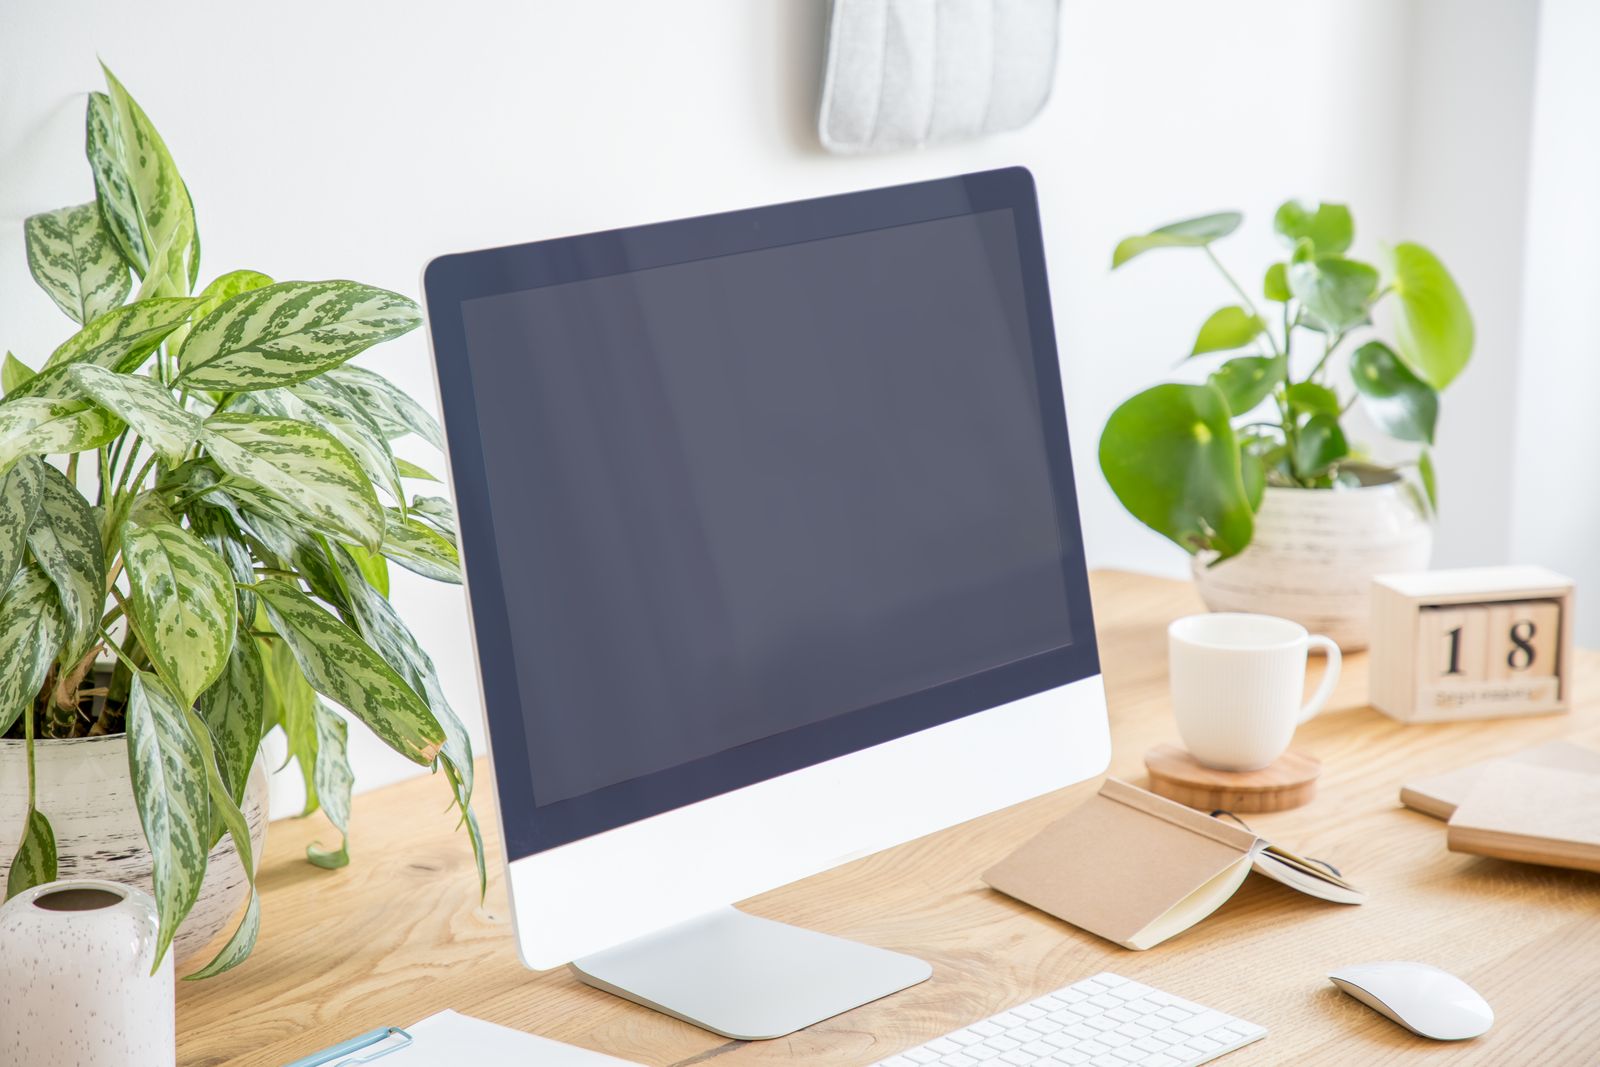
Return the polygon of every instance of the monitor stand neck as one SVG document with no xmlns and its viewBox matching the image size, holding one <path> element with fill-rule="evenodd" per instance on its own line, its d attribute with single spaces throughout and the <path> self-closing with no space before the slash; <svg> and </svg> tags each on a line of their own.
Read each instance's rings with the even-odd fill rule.
<svg viewBox="0 0 1600 1067">
<path fill-rule="evenodd" d="M 931 976 L 931 966 L 913 957 L 758 917 L 727 907 L 573 962 L 570 967 L 583 982 L 726 1037 L 742 1040 L 762 1040 L 782 1036 L 921 982 Z"/>
</svg>

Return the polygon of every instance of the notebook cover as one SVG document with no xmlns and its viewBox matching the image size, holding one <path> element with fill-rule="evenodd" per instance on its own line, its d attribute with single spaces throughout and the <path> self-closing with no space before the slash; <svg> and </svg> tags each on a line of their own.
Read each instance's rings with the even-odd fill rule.
<svg viewBox="0 0 1600 1067">
<path fill-rule="evenodd" d="M 1457 807 L 1449 823 L 1447 839 L 1449 850 L 1539 864 L 1600 872 L 1600 775 L 1502 760 L 1484 768 L 1470 794 Z"/>
<path fill-rule="evenodd" d="M 1131 939 L 1199 889 L 1250 854 L 1258 839 L 1253 834 L 1116 779 L 1108 779 L 1098 794 L 1050 826 L 982 875 L 991 887 L 1087 931 L 1129 948 Z"/>
<path fill-rule="evenodd" d="M 1442 820 L 1448 820 L 1458 805 L 1471 791 L 1485 767 L 1494 762 L 1509 761 L 1543 767 L 1600 775 L 1600 751 L 1563 741 L 1555 741 L 1418 780 L 1402 787 L 1400 797 L 1404 805 Z"/>
<path fill-rule="evenodd" d="M 1252 866 L 1255 872 L 1303 893 L 1335 903 L 1350 904 L 1365 904 L 1365 894 L 1338 875 L 1278 846 L 1263 842 L 1252 858 Z"/>
</svg>

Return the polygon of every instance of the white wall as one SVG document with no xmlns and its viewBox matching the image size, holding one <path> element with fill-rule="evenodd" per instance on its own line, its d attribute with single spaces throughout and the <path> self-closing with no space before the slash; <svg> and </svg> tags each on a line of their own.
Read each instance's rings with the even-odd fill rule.
<svg viewBox="0 0 1600 1067">
<path fill-rule="evenodd" d="M 1600 49 L 1600 6 L 1589 0 L 1544 0 L 1539 30 L 1521 349 L 1523 386 L 1517 398 L 1513 459 L 1516 475 L 1507 509 L 1511 520 L 1511 546 L 1514 557 L 1551 566 L 1576 579 L 1580 593 L 1578 640 L 1591 647 L 1600 641 L 1600 616 L 1589 593 L 1600 588 L 1600 482 L 1594 462 L 1600 453 L 1600 262 L 1594 250 L 1600 246 L 1600 67 L 1593 58 Z"/>
<path fill-rule="evenodd" d="M 1447 201 L 1427 201 L 1431 182 L 1407 185 L 1405 167 L 1462 151 L 1470 120 L 1418 144 L 1411 98 L 1421 92 L 1428 112 L 1449 115 L 1452 92 L 1490 101 L 1499 82 L 1527 77 L 1516 61 L 1496 59 L 1502 29 L 1468 32 L 1420 75 L 1410 53 L 1422 45 L 1417 0 L 1215 0 L 1066 0 L 1059 74 L 1052 102 L 1029 129 L 979 142 L 876 158 L 835 158 L 818 149 L 813 126 L 825 15 L 824 0 L 547 0 L 543 3 L 279 2 L 268 19 L 250 8 L 192 2 L 9 4 L 0 20 L 0 342 L 34 364 L 62 338 L 68 325 L 27 278 L 18 223 L 23 216 L 93 195 L 81 152 L 83 91 L 97 85 L 96 55 L 104 58 L 158 122 L 193 191 L 205 244 L 204 276 L 246 265 L 282 278 L 352 277 L 416 295 L 421 265 L 441 253 L 1018 163 L 1032 167 L 1039 184 L 1088 548 L 1093 563 L 1181 572 L 1184 556 L 1126 516 L 1104 485 L 1093 457 L 1100 427 L 1113 405 L 1169 370 L 1206 314 L 1231 296 L 1197 254 L 1153 255 L 1110 277 L 1109 254 L 1118 237 L 1179 217 L 1232 206 L 1250 213 L 1245 229 L 1219 250 L 1252 286 L 1275 249 L 1270 211 L 1286 196 L 1347 200 L 1357 211 L 1361 252 L 1375 255 L 1377 238 L 1415 237 L 1451 257 L 1476 255 L 1455 208 L 1478 194 L 1465 180 Z M 457 708 L 475 711 L 476 693 L 459 590 L 400 577 L 394 599 L 435 657 Z M 1440 544 L 1456 543 L 1455 516 L 1468 514 L 1473 447 L 1471 402 L 1452 397 L 1441 461 L 1451 499 Z M 425 341 L 419 332 L 364 359 L 433 404 Z M 353 738 L 359 785 L 367 787 L 409 770 L 359 731 Z M 1518 32 L 1531 15 L 1515 0 L 1473 4 Z M 1501 229 L 1522 210 L 1496 201 L 1478 205 Z"/>
</svg>

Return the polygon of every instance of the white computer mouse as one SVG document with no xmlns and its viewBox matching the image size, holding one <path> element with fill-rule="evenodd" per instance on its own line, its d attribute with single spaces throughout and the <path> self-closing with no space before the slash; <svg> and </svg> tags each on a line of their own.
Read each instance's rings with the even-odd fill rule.
<svg viewBox="0 0 1600 1067">
<path fill-rule="evenodd" d="M 1427 964 L 1403 961 L 1386 961 L 1349 966 L 1329 973 L 1330 980 L 1344 992 L 1419 1035 L 1436 1040 L 1461 1040 L 1479 1036 L 1489 1029 L 1495 1019 L 1492 1008 L 1471 986 L 1448 972 Z"/>
</svg>

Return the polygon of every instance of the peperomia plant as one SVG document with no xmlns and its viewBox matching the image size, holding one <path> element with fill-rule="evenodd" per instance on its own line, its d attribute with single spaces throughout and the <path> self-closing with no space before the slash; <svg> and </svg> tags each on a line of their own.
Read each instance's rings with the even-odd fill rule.
<svg viewBox="0 0 1600 1067">
<path fill-rule="evenodd" d="M 350 281 L 284 281 L 247 269 L 224 273 L 198 291 L 200 247 L 191 197 L 160 135 L 137 103 L 107 70 L 108 92 L 88 96 L 86 145 L 96 200 L 26 219 L 25 242 L 32 276 L 80 328 L 34 369 L 8 353 L 0 382 L 0 734 L 26 742 L 31 803 L 20 848 L 10 866 L 6 895 L 54 878 L 58 859 L 48 813 L 33 808 L 34 739 L 127 733 L 132 791 L 152 857 L 161 958 L 197 897 L 212 845 L 229 833 L 253 889 L 242 923 L 200 977 L 222 972 L 248 956 L 259 930 L 251 841 L 239 804 L 264 735 L 281 728 L 306 781 L 306 815 L 320 808 L 345 836 L 352 792 L 344 719 L 323 703 L 339 704 L 401 755 L 446 775 L 483 876 L 482 846 L 470 804 L 473 766 L 468 735 L 444 698 L 433 664 L 388 602 L 388 561 L 442 581 L 459 582 L 452 509 L 440 496 L 405 496 L 405 480 L 432 477 L 393 455 L 390 441 L 413 433 L 442 448 L 439 426 L 420 406 L 376 373 L 347 364 L 354 355 L 417 327 L 419 308 L 404 296 Z M 310 862 L 329 868 L 348 863 L 347 834 L 339 849 L 310 849 Z"/>
<path fill-rule="evenodd" d="M 1262 280 L 1260 305 L 1217 258 L 1210 245 L 1241 225 L 1240 213 L 1225 212 L 1177 222 L 1122 241 L 1113 253 L 1113 270 L 1153 248 L 1199 248 L 1241 301 L 1216 311 L 1201 325 L 1187 360 L 1243 350 L 1220 363 L 1202 384 L 1168 383 L 1143 391 L 1116 408 L 1103 431 L 1098 456 L 1109 485 L 1132 515 L 1192 553 L 1208 552 L 1220 563 L 1248 546 L 1266 486 L 1321 489 L 1364 484 L 1376 470 L 1348 440 L 1342 419 L 1358 400 L 1376 428 L 1417 450 L 1402 466 L 1414 468 L 1428 509 L 1437 506 L 1432 454 L 1440 392 L 1464 369 L 1472 352 L 1475 328 L 1456 282 L 1431 252 L 1412 242 L 1388 248 L 1386 271 L 1346 256 L 1354 235 L 1351 213 L 1343 205 L 1323 203 L 1313 210 L 1291 200 L 1277 209 L 1273 227 L 1290 251 L 1287 260 L 1270 264 Z M 1391 295 L 1395 306 L 1395 347 L 1373 337 L 1373 310 Z M 1340 368 L 1346 369 L 1349 389 L 1341 389 Z M 1344 344 L 1362 341 L 1345 359 Z"/>
</svg>

